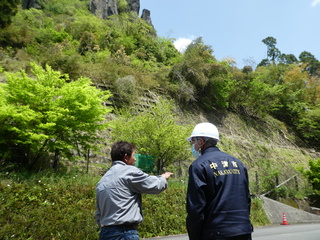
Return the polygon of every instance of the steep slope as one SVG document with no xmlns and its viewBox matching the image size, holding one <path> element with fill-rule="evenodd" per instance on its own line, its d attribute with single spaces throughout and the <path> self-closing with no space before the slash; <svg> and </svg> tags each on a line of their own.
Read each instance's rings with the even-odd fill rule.
<svg viewBox="0 0 320 240">
<path fill-rule="evenodd" d="M 218 144 L 221 150 L 237 157 L 245 163 L 248 169 L 251 185 L 251 192 L 258 195 L 266 192 L 272 189 L 279 184 L 296 175 L 296 177 L 286 183 L 283 191 L 287 191 L 284 195 L 290 195 L 291 187 L 294 191 L 298 191 L 307 187 L 306 180 L 301 175 L 297 169 L 298 165 L 307 168 L 309 160 L 314 160 L 320 158 L 320 153 L 306 146 L 286 125 L 279 121 L 270 117 L 265 122 L 260 119 L 243 116 L 231 112 L 219 110 L 211 112 L 196 112 L 184 114 L 182 121 L 187 124 L 194 124 L 207 121 L 214 123 L 219 128 L 221 142 Z"/>
</svg>

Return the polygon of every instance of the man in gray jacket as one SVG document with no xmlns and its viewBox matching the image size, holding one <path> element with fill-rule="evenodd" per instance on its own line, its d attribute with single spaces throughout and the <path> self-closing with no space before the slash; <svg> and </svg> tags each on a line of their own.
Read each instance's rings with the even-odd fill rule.
<svg viewBox="0 0 320 240">
<path fill-rule="evenodd" d="M 173 173 L 167 172 L 159 176 L 152 176 L 145 173 L 133 165 L 136 160 L 134 156 L 135 150 L 135 145 L 124 141 L 118 141 L 112 145 L 111 152 L 112 166 L 100 180 L 96 187 L 96 196 L 97 208 L 95 216 L 97 224 L 100 226 L 100 240 L 135 240 L 139 239 L 137 228 L 143 219 L 142 210 L 142 203 L 141 194 L 159 194 L 167 188 L 167 180 Z"/>
</svg>

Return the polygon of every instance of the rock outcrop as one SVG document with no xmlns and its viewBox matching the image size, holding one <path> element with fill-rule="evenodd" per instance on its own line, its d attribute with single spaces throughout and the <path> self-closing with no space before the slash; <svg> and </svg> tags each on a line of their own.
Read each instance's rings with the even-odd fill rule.
<svg viewBox="0 0 320 240">
<path fill-rule="evenodd" d="M 89 8 L 91 12 L 92 13 L 98 17 L 102 19 L 105 19 L 112 15 L 118 15 L 117 0 L 90 0 L 90 3 Z"/>
<path fill-rule="evenodd" d="M 28 9 L 32 8 L 41 9 L 41 7 L 38 2 L 37 0 L 22 0 L 22 5 L 23 9 Z"/>
<path fill-rule="evenodd" d="M 92 13 L 98 17 L 103 19 L 107 19 L 107 18 L 112 15 L 120 13 L 119 12 L 116 0 L 90 0 L 90 6 L 89 8 L 91 12 Z M 126 11 L 132 11 L 139 15 L 140 9 L 140 0 L 126 0 L 128 4 L 128 10 Z M 146 9 L 143 9 L 141 17 L 143 19 L 151 26 L 154 27 L 152 23 L 150 15 L 150 11 Z"/>
<path fill-rule="evenodd" d="M 138 15 L 139 15 L 140 9 L 140 0 L 126 0 L 128 4 L 129 11 L 133 11 L 134 12 Z"/>
<path fill-rule="evenodd" d="M 146 9 L 143 9 L 142 13 L 141 18 L 147 22 L 148 24 L 154 28 L 153 23 L 152 25 L 151 15 L 150 11 Z"/>
<path fill-rule="evenodd" d="M 91 12 L 92 13 L 99 17 L 103 19 L 105 19 L 112 15 L 118 14 L 119 10 L 118 12 L 117 0 L 90 0 L 90 6 L 89 8 Z M 128 4 L 128 11 L 132 11 L 139 15 L 140 7 L 140 0 L 126 0 Z"/>
</svg>

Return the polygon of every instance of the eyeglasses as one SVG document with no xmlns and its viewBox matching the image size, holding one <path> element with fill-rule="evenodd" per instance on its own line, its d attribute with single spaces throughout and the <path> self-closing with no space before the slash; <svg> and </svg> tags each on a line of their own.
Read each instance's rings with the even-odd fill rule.
<svg viewBox="0 0 320 240">
<path fill-rule="evenodd" d="M 201 140 L 205 141 L 208 140 L 202 137 L 192 137 L 190 141 L 190 143 L 195 142 L 199 142 L 197 141 Z"/>
</svg>

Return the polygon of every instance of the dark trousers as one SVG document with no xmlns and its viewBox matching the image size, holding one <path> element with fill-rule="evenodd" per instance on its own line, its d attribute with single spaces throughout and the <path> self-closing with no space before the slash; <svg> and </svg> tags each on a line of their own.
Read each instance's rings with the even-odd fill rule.
<svg viewBox="0 0 320 240">
<path fill-rule="evenodd" d="M 252 238 L 251 234 L 244 234 L 246 235 L 242 235 L 230 237 L 219 237 L 219 236 L 211 238 L 204 238 L 204 240 L 252 240 Z"/>
</svg>

